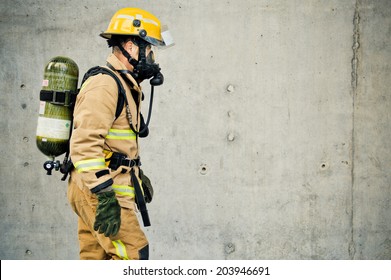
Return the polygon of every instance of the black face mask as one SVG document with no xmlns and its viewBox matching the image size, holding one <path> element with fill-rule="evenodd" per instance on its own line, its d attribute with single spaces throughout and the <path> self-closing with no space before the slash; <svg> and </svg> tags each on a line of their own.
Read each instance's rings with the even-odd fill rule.
<svg viewBox="0 0 391 280">
<path fill-rule="evenodd" d="M 155 63 L 152 50 L 149 53 L 147 57 L 146 54 L 146 48 L 150 45 L 145 43 L 139 43 L 138 41 L 137 45 L 139 46 L 139 53 L 138 62 L 134 69 L 135 74 L 141 79 L 149 79 L 153 77 L 160 72 L 161 69 L 160 69 L 159 65 Z"/>
<path fill-rule="evenodd" d="M 136 79 L 140 81 L 148 79 L 151 79 L 150 82 L 151 85 L 156 86 L 163 84 L 164 79 L 162 73 L 161 75 L 159 64 L 155 63 L 154 59 L 154 55 L 152 51 L 149 52 L 148 56 L 146 56 L 146 48 L 151 44 L 139 38 L 135 38 L 134 42 L 139 48 L 139 55 L 138 60 L 133 59 L 127 51 L 121 46 L 119 46 L 122 52 L 129 62 L 134 68 L 133 75 Z"/>
</svg>

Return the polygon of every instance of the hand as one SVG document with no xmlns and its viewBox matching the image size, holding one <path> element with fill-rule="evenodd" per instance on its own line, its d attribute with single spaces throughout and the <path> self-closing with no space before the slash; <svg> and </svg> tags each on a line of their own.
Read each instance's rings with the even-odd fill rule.
<svg viewBox="0 0 391 280">
<path fill-rule="evenodd" d="M 114 191 L 107 191 L 109 192 L 104 192 L 97 194 L 98 198 L 98 204 L 96 212 L 96 217 L 94 225 L 94 230 L 104 234 L 106 237 L 113 236 L 117 234 L 119 230 L 121 221 L 120 217 L 120 213 L 121 209 L 117 199 L 115 195 Z"/>
</svg>

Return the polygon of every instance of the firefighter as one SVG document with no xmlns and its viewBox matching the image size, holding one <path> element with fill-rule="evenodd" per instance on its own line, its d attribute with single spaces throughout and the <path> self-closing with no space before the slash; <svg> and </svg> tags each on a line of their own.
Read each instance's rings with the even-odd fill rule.
<svg viewBox="0 0 391 280">
<path fill-rule="evenodd" d="M 163 81 L 159 66 L 154 61 L 152 46 L 165 46 L 159 20 L 149 12 L 136 8 L 123 8 L 115 13 L 106 31 L 100 34 L 112 49 L 104 67 L 116 74 L 126 92 L 126 105 L 120 111 L 120 115 L 116 117 L 119 90 L 115 78 L 101 73 L 90 77 L 82 84 L 74 109 L 74 127 L 70 142 L 70 154 L 74 167 L 70 175 L 68 190 L 68 199 L 78 218 L 78 233 L 80 248 L 80 259 L 148 259 L 149 255 L 148 241 L 141 227 L 136 214 L 140 205 L 136 187 L 140 182 L 140 172 L 139 138 L 141 131 L 145 134 L 144 122 L 140 113 L 142 94 L 140 83 L 145 79 L 160 85 Z M 112 164 L 115 158 L 115 168 Z"/>
</svg>

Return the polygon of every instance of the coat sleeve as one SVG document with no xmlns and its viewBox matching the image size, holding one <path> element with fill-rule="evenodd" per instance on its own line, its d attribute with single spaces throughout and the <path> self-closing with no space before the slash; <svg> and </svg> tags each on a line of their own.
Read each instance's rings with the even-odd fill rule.
<svg viewBox="0 0 391 280">
<path fill-rule="evenodd" d="M 109 169 L 105 164 L 105 157 L 103 152 L 105 145 L 105 140 L 115 118 L 115 114 L 118 98 L 118 91 L 116 83 L 114 79 L 107 75 L 99 74 L 89 78 L 83 85 L 76 101 L 74 112 L 74 128 L 70 143 L 70 152 L 71 158 L 76 170 L 79 174 L 84 186 L 88 187 L 93 193 L 97 192 L 112 185 L 113 181 Z"/>
</svg>

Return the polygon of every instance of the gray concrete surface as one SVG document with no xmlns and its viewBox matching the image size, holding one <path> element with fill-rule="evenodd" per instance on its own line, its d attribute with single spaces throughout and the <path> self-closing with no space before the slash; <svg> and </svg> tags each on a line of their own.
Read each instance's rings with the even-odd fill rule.
<svg viewBox="0 0 391 280">
<path fill-rule="evenodd" d="M 35 136 L 39 105 L 39 93 L 45 65 L 50 58 L 59 55 L 69 56 L 79 64 L 81 76 L 89 67 L 104 63 L 109 50 L 98 34 L 104 30 L 116 10 L 129 5 L 141 7 L 157 15 L 169 27 L 176 42 L 175 47 L 160 51 L 157 56 L 166 78 L 164 85 L 157 88 L 149 138 L 141 141 L 144 168 L 155 186 L 156 195 L 149 209 L 152 226 L 145 231 L 151 243 L 151 259 L 391 259 L 391 189 L 390 114 L 391 2 L 387 0 L 301 1 L 238 0 L 200 1 L 171 0 L 153 1 L 101 1 L 1 0 L 0 5 L 0 48 L 1 54 L 0 91 L 2 159 L 0 163 L 1 191 L 0 200 L 0 259 L 78 259 L 76 218 L 66 199 L 67 184 L 60 180 L 60 174 L 46 175 L 42 165 L 46 158 L 36 149 Z M 148 101 L 149 87 L 145 84 Z"/>
</svg>

